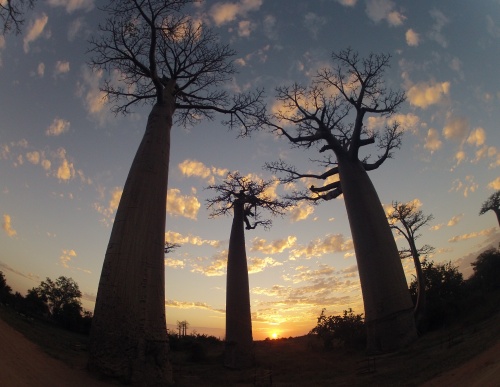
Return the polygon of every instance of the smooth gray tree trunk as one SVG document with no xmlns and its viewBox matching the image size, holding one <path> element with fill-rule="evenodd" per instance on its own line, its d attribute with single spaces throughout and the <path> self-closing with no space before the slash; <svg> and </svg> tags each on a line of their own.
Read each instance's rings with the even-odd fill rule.
<svg viewBox="0 0 500 387">
<path fill-rule="evenodd" d="M 244 204 L 236 200 L 234 204 L 234 216 L 232 224 L 229 245 L 227 268 L 226 305 L 226 329 L 224 363 L 226 367 L 234 368 L 238 369 L 250 367 L 254 364 L 254 359 L 251 314 L 247 260 L 246 254 L 244 230 Z"/>
<path fill-rule="evenodd" d="M 146 130 L 131 167 L 116 214 L 101 274 L 91 330 L 88 365 L 90 370 L 109 377 L 119 379 L 122 383 L 145 386 L 163 386 L 172 382 L 172 373 L 168 358 L 169 352 L 165 313 L 165 275 L 164 258 L 166 203 L 170 146 L 170 133 L 172 125 L 173 101 L 169 103 L 155 104 L 149 116 Z"/>
<path fill-rule="evenodd" d="M 378 195 L 370 179 L 361 162 L 357 160 L 353 162 L 345 157 L 338 157 L 338 163 L 340 180 L 353 240 L 359 272 L 365 311 L 365 321 L 367 329 L 367 350 L 371 353 L 388 352 L 401 348 L 417 338 L 417 333 L 414 320 L 412 302 L 396 244 Z"/>
</svg>

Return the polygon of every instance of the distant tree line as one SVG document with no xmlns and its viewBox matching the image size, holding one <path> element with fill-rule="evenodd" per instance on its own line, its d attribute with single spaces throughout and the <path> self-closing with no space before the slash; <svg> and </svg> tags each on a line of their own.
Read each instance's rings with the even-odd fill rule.
<svg viewBox="0 0 500 387">
<path fill-rule="evenodd" d="M 463 321 L 478 321 L 500 311 L 500 248 L 491 248 L 481 253 L 471 265 L 474 273 L 465 281 L 457 266 L 450 262 L 444 263 L 438 263 L 425 259 L 421 262 L 427 302 L 427 309 L 426 320 L 420 333 L 441 329 Z M 350 348 L 361 348 L 365 345 L 366 335 L 363 315 L 354 313 L 352 309 L 344 310 L 343 315 L 327 316 L 324 308 L 317 320 L 317 325 L 310 331 L 310 335 L 315 335 L 322 340 L 325 349 L 329 349 L 341 347 Z M 416 304 L 418 283 L 415 275 L 409 286 L 410 293 L 414 303 Z"/>
<path fill-rule="evenodd" d="M 13 293 L 11 288 L 7 283 L 4 274 L 0 270 L 0 303 L 8 306 L 20 313 L 30 318 L 34 318 L 56 324 L 65 329 L 85 334 L 89 334 L 92 318 L 92 313 L 83 309 L 80 301 L 82 294 L 77 283 L 71 278 L 61 276 L 54 281 L 49 278 L 41 282 L 38 287 L 29 289 L 25 297 L 18 292 Z"/>
</svg>

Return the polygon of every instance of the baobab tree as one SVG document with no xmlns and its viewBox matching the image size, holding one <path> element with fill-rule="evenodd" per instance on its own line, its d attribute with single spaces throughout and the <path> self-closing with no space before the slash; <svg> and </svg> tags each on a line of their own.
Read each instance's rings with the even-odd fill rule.
<svg viewBox="0 0 500 387">
<path fill-rule="evenodd" d="M 259 224 L 267 230 L 271 225 L 271 219 L 261 219 L 261 210 L 269 212 L 273 215 L 283 215 L 292 202 L 272 197 L 270 189 L 274 184 L 273 180 L 257 181 L 242 176 L 237 172 L 228 174 L 224 182 L 206 187 L 216 191 L 219 195 L 207 200 L 208 206 L 211 210 L 210 217 L 226 215 L 233 211 L 233 219 L 229 243 L 227 267 L 225 346 L 224 365 L 230 368 L 244 368 L 252 366 L 254 362 L 250 299 L 248 272 L 244 231 L 244 224 L 246 230 L 255 229 Z M 252 222 L 249 217 L 253 217 Z"/>
<path fill-rule="evenodd" d="M 499 225 L 500 227 L 500 190 L 499 190 L 494 193 L 483 203 L 479 213 L 479 215 L 481 215 L 491 210 L 495 213 Z"/>
<path fill-rule="evenodd" d="M 418 330 L 424 329 L 423 323 L 424 323 L 426 311 L 426 299 L 425 290 L 426 284 L 420 259 L 420 255 L 426 255 L 430 254 L 434 251 L 433 247 L 427 244 L 417 248 L 416 241 L 421 235 L 417 231 L 433 220 L 433 215 L 424 215 L 423 210 L 418 210 L 415 202 L 402 203 L 397 201 L 393 201 L 390 211 L 387 216 L 390 227 L 405 238 L 409 247 L 400 249 L 399 254 L 402 259 L 412 257 L 415 265 L 417 286 L 417 299 L 414 309 L 414 313 Z"/>
<path fill-rule="evenodd" d="M 33 8 L 36 0 L 5 0 L 0 2 L 0 18 L 3 24 L 2 29 L 2 33 L 5 34 L 10 31 L 14 30 L 16 34 L 20 33 L 25 20 L 24 15 L 27 10 Z"/>
<path fill-rule="evenodd" d="M 94 69 L 104 70 L 109 76 L 102 88 L 108 101 L 114 104 L 112 110 L 117 113 L 128 113 L 134 104 L 152 104 L 145 132 L 130 169 L 116 214 L 101 273 L 89 344 L 89 369 L 127 384 L 164 385 L 172 381 L 165 314 L 165 275 L 164 262 L 166 207 L 170 146 L 170 134 L 173 120 L 180 125 L 192 125 L 201 120 L 213 119 L 215 113 L 225 113 L 228 126 L 247 131 L 257 123 L 253 118 L 260 108 L 260 91 L 232 96 L 222 86 L 236 74 L 231 60 L 235 52 L 229 46 L 221 44 L 213 32 L 187 14 L 191 0 L 143 0 L 111 0 L 101 9 L 108 15 L 90 41 L 90 63 Z"/>
<path fill-rule="evenodd" d="M 415 339 L 417 335 L 412 311 L 413 307 L 396 244 L 376 190 L 369 177 L 368 172 L 376 169 L 392 156 L 394 150 L 400 147 L 403 131 L 397 120 L 388 120 L 383 130 L 368 129 L 363 122 L 368 114 L 391 118 L 405 100 L 405 93 L 387 88 L 383 78 L 390 61 L 390 54 L 371 54 L 363 59 L 350 48 L 332 54 L 333 66 L 318 71 L 311 84 L 307 87 L 296 84 L 276 88 L 278 107 L 261 119 L 264 125 L 278 135 L 286 138 L 296 147 L 311 148 L 314 144 L 325 157 L 317 162 L 325 169 L 321 173 L 301 172 L 295 167 L 281 160 L 265 164 L 268 170 L 280 174 L 282 183 L 291 183 L 303 179 L 317 179 L 324 182 L 322 186 L 311 185 L 309 189 L 297 189 L 287 197 L 294 200 L 308 200 L 315 203 L 336 198 L 343 195 L 353 240 L 358 267 L 364 303 L 367 332 L 367 347 L 370 352 L 388 351 L 398 349 Z M 381 151 L 377 157 L 361 156 L 361 150 L 372 144 Z"/>
</svg>

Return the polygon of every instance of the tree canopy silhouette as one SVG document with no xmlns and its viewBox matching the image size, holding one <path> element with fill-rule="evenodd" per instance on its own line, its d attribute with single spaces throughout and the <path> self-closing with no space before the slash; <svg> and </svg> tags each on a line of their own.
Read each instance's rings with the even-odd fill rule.
<svg viewBox="0 0 500 387">
<path fill-rule="evenodd" d="M 500 227 L 500 190 L 498 190 L 489 197 L 482 205 L 479 214 L 480 215 L 484 214 L 490 210 L 494 212 L 497 218 L 497 220 Z"/>
</svg>

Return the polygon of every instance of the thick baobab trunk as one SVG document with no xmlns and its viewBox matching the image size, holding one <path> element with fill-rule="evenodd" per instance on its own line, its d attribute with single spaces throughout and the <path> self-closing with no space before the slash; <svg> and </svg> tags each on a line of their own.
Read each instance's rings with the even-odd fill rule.
<svg viewBox="0 0 500 387">
<path fill-rule="evenodd" d="M 352 161 L 344 157 L 338 157 L 338 163 L 340 180 L 353 240 L 357 261 L 363 297 L 365 313 L 365 321 L 367 329 L 367 350 L 372 353 L 393 351 L 402 347 L 414 340 L 417 336 L 413 314 L 413 306 L 396 244 L 377 193 L 367 173 L 359 161 Z"/>
<path fill-rule="evenodd" d="M 89 370 L 110 377 L 119 379 L 122 383 L 145 386 L 163 386 L 173 381 L 168 357 L 169 351 L 165 313 L 165 277 L 164 258 L 166 202 L 170 145 L 170 132 L 172 124 L 173 104 L 155 104 L 149 116 L 146 130 L 131 167 L 121 198 L 113 226 L 101 274 L 91 331 L 89 353 Z"/>
<path fill-rule="evenodd" d="M 253 343 L 248 274 L 244 232 L 244 204 L 236 200 L 234 204 L 234 216 L 230 236 L 227 269 L 226 304 L 226 342 L 224 360 L 224 365 L 231 368 L 246 368 L 253 365 Z"/>
</svg>

